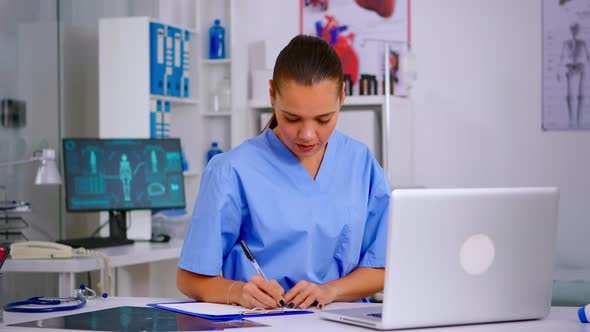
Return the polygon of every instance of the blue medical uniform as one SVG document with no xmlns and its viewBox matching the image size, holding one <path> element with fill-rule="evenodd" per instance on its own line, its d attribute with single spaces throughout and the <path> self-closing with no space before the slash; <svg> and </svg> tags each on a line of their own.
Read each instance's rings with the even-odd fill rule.
<svg viewBox="0 0 590 332">
<path fill-rule="evenodd" d="M 240 239 L 245 241 L 268 278 L 277 280 L 286 291 L 302 280 L 322 284 L 345 276 L 358 267 L 385 267 L 385 259 L 390 188 L 383 170 L 365 145 L 335 130 L 329 139 L 322 163 L 315 180 L 297 158 L 279 139 L 272 130 L 268 129 L 260 135 L 245 142 L 229 152 L 217 155 L 209 162 L 202 176 L 201 185 L 178 265 L 182 269 L 204 275 L 216 276 L 222 271 L 225 278 L 246 281 L 257 273 L 240 246 Z"/>
</svg>

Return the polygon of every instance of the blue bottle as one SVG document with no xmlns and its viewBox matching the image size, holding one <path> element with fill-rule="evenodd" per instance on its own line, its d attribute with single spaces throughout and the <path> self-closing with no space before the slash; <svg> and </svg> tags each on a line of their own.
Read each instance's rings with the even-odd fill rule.
<svg viewBox="0 0 590 332">
<path fill-rule="evenodd" d="M 214 25 L 210 27 L 209 32 L 209 59 L 225 59 L 225 30 L 220 24 L 220 19 L 214 19 Z"/>
<path fill-rule="evenodd" d="M 185 172 L 189 170 L 189 166 L 188 162 L 184 153 L 184 151 L 181 151 L 181 159 L 182 171 Z"/>
<path fill-rule="evenodd" d="M 223 153 L 223 152 L 218 146 L 218 142 L 213 142 L 212 141 L 211 146 L 207 153 L 207 161 L 209 161 L 217 154 Z"/>
</svg>

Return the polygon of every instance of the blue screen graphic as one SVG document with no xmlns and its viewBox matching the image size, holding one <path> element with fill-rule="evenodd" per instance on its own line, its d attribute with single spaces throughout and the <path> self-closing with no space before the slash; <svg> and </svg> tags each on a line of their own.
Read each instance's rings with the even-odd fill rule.
<svg viewBox="0 0 590 332">
<path fill-rule="evenodd" d="M 66 189 L 67 210 L 74 211 L 124 210 L 179 208 L 185 207 L 184 181 L 182 171 L 182 157 L 179 139 L 94 139 L 68 138 L 63 140 L 64 173 Z"/>
</svg>

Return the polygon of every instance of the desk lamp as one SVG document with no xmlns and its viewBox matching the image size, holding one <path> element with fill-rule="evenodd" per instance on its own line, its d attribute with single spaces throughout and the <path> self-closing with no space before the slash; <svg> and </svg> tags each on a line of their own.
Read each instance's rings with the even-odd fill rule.
<svg viewBox="0 0 590 332">
<path fill-rule="evenodd" d="M 39 161 L 41 162 L 37 171 L 34 184 L 39 185 L 50 185 L 61 184 L 62 180 L 56 164 L 55 157 L 55 151 L 52 149 L 43 149 L 35 151 L 30 159 L 25 160 L 8 162 L 0 163 L 0 167 L 15 165 L 25 164 L 34 162 Z"/>
</svg>

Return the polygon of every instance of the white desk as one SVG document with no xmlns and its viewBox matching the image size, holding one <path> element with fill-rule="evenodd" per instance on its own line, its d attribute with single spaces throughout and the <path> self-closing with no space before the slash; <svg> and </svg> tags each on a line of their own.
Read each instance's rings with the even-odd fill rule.
<svg viewBox="0 0 590 332">
<path fill-rule="evenodd" d="M 493 324 L 481 324 L 430 329 L 411 329 L 412 332 L 498 332 L 590 332 L 590 324 L 579 323 L 575 307 L 553 307 L 548 317 L 539 320 Z M 329 332 L 336 331 L 371 331 L 370 329 L 348 325 L 321 319 L 317 314 L 282 316 L 247 318 L 270 326 L 250 328 L 246 331 L 258 332 L 275 331 L 325 331 Z M 103 300 L 91 300 L 84 308 L 74 311 L 58 313 L 42 313 L 38 314 L 16 313 L 4 312 L 4 323 L 0 325 L 0 331 L 35 331 L 39 332 L 52 331 L 72 331 L 70 330 L 57 330 L 30 328 L 8 327 L 6 325 L 67 315 L 119 306 L 143 306 L 147 303 L 170 301 L 173 299 L 116 297 Z M 343 303 L 333 303 L 326 308 L 351 307 L 373 305 L 375 304 Z"/>
<path fill-rule="evenodd" d="M 75 285 L 75 273 L 99 270 L 102 266 L 95 257 L 77 257 L 69 259 L 18 260 L 11 259 L 7 259 L 2 269 L 2 273 L 19 272 L 44 273 L 59 273 L 59 296 L 70 296 L 72 292 L 79 285 Z M 111 260 L 111 264 L 114 269 L 120 267 L 138 264 L 149 263 L 163 260 L 179 258 L 183 241 L 174 239 L 167 243 L 136 242 L 131 245 L 120 246 L 98 249 L 95 250 L 108 255 Z"/>
</svg>

